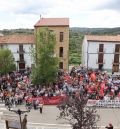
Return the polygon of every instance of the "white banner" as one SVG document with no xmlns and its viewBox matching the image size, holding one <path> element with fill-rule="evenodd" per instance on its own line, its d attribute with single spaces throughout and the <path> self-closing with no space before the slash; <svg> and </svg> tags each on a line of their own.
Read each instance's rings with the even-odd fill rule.
<svg viewBox="0 0 120 129">
<path fill-rule="evenodd" d="M 89 99 L 87 103 L 87 106 L 93 106 L 98 107 L 102 107 L 109 108 L 107 107 L 112 108 L 120 108 L 120 100 L 91 100 Z"/>
</svg>

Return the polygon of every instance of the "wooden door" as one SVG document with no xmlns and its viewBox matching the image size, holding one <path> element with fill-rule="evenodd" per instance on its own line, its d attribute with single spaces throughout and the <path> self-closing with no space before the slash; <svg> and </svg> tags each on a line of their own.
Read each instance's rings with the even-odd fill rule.
<svg viewBox="0 0 120 129">
<path fill-rule="evenodd" d="M 23 69 L 21 70 L 25 69 L 25 63 L 19 63 L 19 70 L 20 70 Z"/>
</svg>

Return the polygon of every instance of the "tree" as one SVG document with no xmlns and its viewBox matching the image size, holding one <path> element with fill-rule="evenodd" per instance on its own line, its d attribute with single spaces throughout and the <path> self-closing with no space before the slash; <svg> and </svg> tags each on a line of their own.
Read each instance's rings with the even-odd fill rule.
<svg viewBox="0 0 120 129">
<path fill-rule="evenodd" d="M 72 29 L 70 29 L 70 41 L 69 50 L 70 48 L 69 57 L 69 62 L 70 64 L 79 65 L 81 64 L 81 60 L 82 50 L 82 42 L 84 37 L 82 33 L 80 31 Z"/>
<path fill-rule="evenodd" d="M 66 120 L 72 125 L 73 129 L 96 129 L 96 123 L 99 119 L 99 115 L 97 115 L 95 107 L 88 107 L 86 106 L 87 102 L 87 98 L 82 96 L 77 97 L 73 96 L 75 97 L 68 97 L 61 102 L 57 107 L 58 107 L 60 111 L 60 117 L 59 115 L 60 120 L 62 118 Z"/>
<path fill-rule="evenodd" d="M 14 62 L 14 58 L 12 52 L 8 49 L 0 49 L 0 73 L 2 74 L 6 74 L 15 70 L 16 68 Z"/>
<path fill-rule="evenodd" d="M 43 28 L 39 30 L 36 35 L 36 48 L 34 53 L 33 56 L 35 60 L 36 64 L 32 71 L 32 80 L 34 84 L 41 84 L 41 85 L 43 84 L 48 85 L 54 82 L 56 79 L 58 68 L 57 69 L 58 64 L 58 60 L 57 57 L 54 57 L 54 52 L 56 41 L 55 34 L 52 32 L 47 28 Z"/>
</svg>

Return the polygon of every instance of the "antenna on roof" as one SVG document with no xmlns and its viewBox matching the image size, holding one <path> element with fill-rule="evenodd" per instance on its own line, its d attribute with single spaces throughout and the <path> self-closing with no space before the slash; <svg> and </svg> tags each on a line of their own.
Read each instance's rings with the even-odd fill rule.
<svg viewBox="0 0 120 129">
<path fill-rule="evenodd" d="M 41 18 L 41 13 L 40 15 L 40 20 Z"/>
</svg>

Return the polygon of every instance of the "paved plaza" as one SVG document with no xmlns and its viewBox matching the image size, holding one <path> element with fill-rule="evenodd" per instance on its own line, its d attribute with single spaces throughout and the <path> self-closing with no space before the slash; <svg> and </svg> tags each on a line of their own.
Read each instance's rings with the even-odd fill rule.
<svg viewBox="0 0 120 129">
<path fill-rule="evenodd" d="M 37 129 L 31 127 L 40 126 L 41 128 L 37 128 L 40 129 L 45 129 L 43 128 L 41 127 L 46 126 L 49 126 L 47 127 L 45 128 L 47 129 L 59 129 L 59 128 L 56 127 L 56 124 L 60 126 L 60 125 L 64 126 L 63 128 L 61 127 L 60 129 L 64 129 L 66 128 L 67 129 L 71 129 L 70 128 L 69 126 L 65 126 L 68 123 L 64 121 L 66 120 L 61 120 L 57 119 L 57 116 L 59 116 L 59 110 L 55 107 L 57 106 L 44 106 L 43 113 L 44 114 L 40 114 L 39 110 L 36 110 L 32 109 L 28 114 L 27 112 L 28 122 L 28 126 L 29 128 L 27 129 Z M 103 129 L 107 124 L 111 122 L 114 126 L 115 127 L 117 127 L 117 129 L 120 129 L 120 109 L 116 108 L 110 108 L 112 109 L 104 108 L 98 108 L 97 111 L 100 116 L 100 121 L 98 122 L 98 126 L 102 128 L 100 129 Z M 5 111 L 4 109 L 4 112 L 10 113 L 10 114 L 12 113 L 7 110 Z M 21 109 L 24 110 L 26 109 L 22 106 Z M 1 125 L 3 125 L 3 121 L 1 121 Z M 12 114 L 14 114 L 13 112 Z"/>
</svg>

